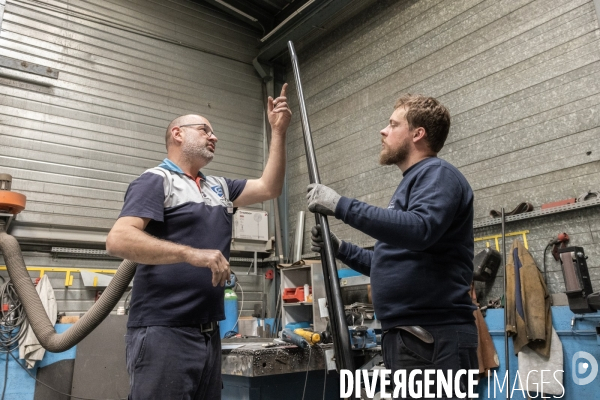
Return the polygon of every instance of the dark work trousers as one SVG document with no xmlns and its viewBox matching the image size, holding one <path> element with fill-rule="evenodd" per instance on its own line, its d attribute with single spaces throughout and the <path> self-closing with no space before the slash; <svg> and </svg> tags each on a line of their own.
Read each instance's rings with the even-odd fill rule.
<svg viewBox="0 0 600 400">
<path fill-rule="evenodd" d="M 129 400 L 208 400 L 221 399 L 222 382 L 221 375 L 221 342 L 218 328 L 210 333 L 201 333 L 200 328 L 192 327 L 174 327 L 150 326 L 128 329 L 126 338 L 126 360 L 130 381 L 130 391 Z"/>
<path fill-rule="evenodd" d="M 478 341 L 478 335 L 475 323 L 468 324 L 426 326 L 422 327 L 433 335 L 434 342 L 430 344 L 424 342 L 412 334 L 402 330 L 394 329 L 385 332 L 382 339 L 382 351 L 386 368 L 392 370 L 392 378 L 394 372 L 398 370 L 406 370 L 406 378 L 407 382 L 411 371 L 417 369 L 422 371 L 426 369 L 435 369 L 445 371 L 452 370 L 452 378 L 458 369 L 478 369 L 477 351 Z M 468 394 L 467 381 L 467 374 L 461 378 L 461 391 Z M 406 397 L 402 397 L 401 391 L 398 398 L 412 399 L 407 389 Z M 416 375 L 422 379 L 424 375 Z M 431 393 L 436 393 L 432 388 Z M 444 399 L 448 397 L 438 397 Z M 393 386 L 393 377 L 391 381 Z"/>
</svg>

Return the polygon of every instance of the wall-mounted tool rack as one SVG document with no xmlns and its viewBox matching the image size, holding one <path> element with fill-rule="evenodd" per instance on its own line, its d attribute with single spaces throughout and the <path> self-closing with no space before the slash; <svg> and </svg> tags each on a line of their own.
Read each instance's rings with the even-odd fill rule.
<svg viewBox="0 0 600 400">
<path fill-rule="evenodd" d="M 566 205 L 546 209 L 542 209 L 524 213 L 510 216 L 506 216 L 505 221 L 508 222 L 527 219 L 569 211 L 591 207 L 600 205 L 600 198 L 597 199 L 584 201 Z M 501 224 L 501 218 L 496 218 L 476 223 L 473 225 L 474 229 Z"/>
</svg>

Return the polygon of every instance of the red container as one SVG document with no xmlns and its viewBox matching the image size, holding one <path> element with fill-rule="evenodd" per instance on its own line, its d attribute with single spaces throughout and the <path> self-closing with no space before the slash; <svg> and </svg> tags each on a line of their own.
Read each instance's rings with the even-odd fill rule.
<svg viewBox="0 0 600 400">
<path fill-rule="evenodd" d="M 295 288 L 284 288 L 284 291 L 282 297 L 284 302 L 292 303 L 295 302 L 304 302 L 305 297 L 304 292 L 304 287 L 297 287 Z M 309 294 L 313 293 L 312 292 L 312 287 L 310 287 L 309 290 Z"/>
</svg>

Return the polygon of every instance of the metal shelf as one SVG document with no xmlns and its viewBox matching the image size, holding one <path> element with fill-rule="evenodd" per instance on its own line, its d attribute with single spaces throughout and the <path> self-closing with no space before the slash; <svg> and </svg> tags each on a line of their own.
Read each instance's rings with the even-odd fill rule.
<svg viewBox="0 0 600 400">
<path fill-rule="evenodd" d="M 360 276 L 355 276 L 343 278 L 340 279 L 341 283 L 339 284 L 344 287 L 361 285 L 365 285 L 370 284 L 370 277 L 363 275 L 358 275 Z"/>
<path fill-rule="evenodd" d="M 580 202 L 546 209 L 542 209 L 520 214 L 508 216 L 505 219 L 506 222 L 521 220 L 543 216 L 555 214 L 563 212 L 586 208 L 600 205 L 600 198 Z M 495 218 L 483 222 L 475 223 L 473 226 L 474 229 L 501 224 L 502 220 L 501 218 Z"/>
<path fill-rule="evenodd" d="M 291 306 L 311 306 L 314 304 L 311 302 L 303 302 L 287 303 L 285 302 L 281 304 L 286 307 Z"/>
</svg>

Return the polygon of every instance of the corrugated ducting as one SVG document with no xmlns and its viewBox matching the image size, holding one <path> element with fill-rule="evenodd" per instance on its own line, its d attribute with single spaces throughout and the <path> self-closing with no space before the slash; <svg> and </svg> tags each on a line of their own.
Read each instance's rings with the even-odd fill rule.
<svg viewBox="0 0 600 400">
<path fill-rule="evenodd" d="M 0 67 L 0 172 L 13 174 L 13 190 L 27 195 L 27 207 L 14 224 L 14 236 L 92 241 L 100 242 L 117 217 L 127 185 L 143 171 L 158 164 L 166 155 L 164 140 L 166 126 L 176 115 L 199 113 L 210 120 L 219 139 L 216 157 L 204 172 L 234 178 L 254 178 L 260 176 L 263 165 L 263 110 L 261 84 L 250 62 L 256 56 L 257 34 L 229 16 L 199 4 L 182 0 L 166 1 L 109 1 L 9 0 L 6 4 L 0 36 L 0 55 L 48 67 L 59 72 L 57 79 Z"/>
</svg>

